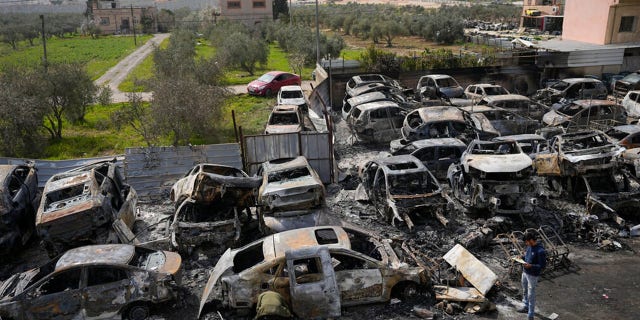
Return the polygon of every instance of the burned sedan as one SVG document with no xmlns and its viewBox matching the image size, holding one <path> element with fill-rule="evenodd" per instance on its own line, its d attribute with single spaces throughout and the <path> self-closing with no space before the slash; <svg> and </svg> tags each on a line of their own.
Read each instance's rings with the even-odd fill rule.
<svg viewBox="0 0 640 320">
<path fill-rule="evenodd" d="M 536 120 L 540 120 L 548 109 L 548 107 L 542 104 L 532 100 L 525 96 L 514 94 L 506 94 L 502 95 L 498 95 L 486 96 L 479 101 L 478 104 L 505 109 Z"/>
<path fill-rule="evenodd" d="M 264 134 L 293 133 L 304 131 L 304 119 L 299 107 L 295 105 L 279 105 L 274 107 L 268 119 Z"/>
<path fill-rule="evenodd" d="M 304 227 L 316 226 L 319 222 L 325 202 L 325 188 L 320 178 L 316 172 L 309 164 L 305 157 L 301 156 L 296 158 L 275 160 L 263 163 L 261 170 L 262 178 L 262 184 L 259 190 L 258 201 L 258 211 L 260 228 L 263 233 L 269 233 Z"/>
<path fill-rule="evenodd" d="M 519 145 L 514 141 L 508 141 L 492 142 L 475 140 L 469 146 L 461 158 L 460 164 L 452 165 L 449 169 L 448 178 L 455 197 L 470 211 L 482 211 L 487 210 L 493 213 L 505 214 L 526 213 L 531 212 L 537 203 L 537 193 L 536 182 L 532 180 L 533 174 L 532 161 L 530 157 L 522 151 Z"/>
<path fill-rule="evenodd" d="M 369 200 L 374 206 L 378 214 L 390 225 L 404 224 L 411 230 L 414 226 L 413 220 L 427 215 L 434 216 L 440 219 L 446 206 L 446 202 L 442 194 L 442 189 L 437 180 L 419 159 L 411 155 L 400 155 L 373 160 L 365 164 L 360 170 L 360 177 L 361 183 L 358 187 L 358 193 L 362 194 L 364 192 Z"/>
<path fill-rule="evenodd" d="M 618 144 L 628 149 L 631 149 L 640 147 L 640 125 L 626 125 L 616 126 L 611 128 L 604 133 L 608 136 Z"/>
<path fill-rule="evenodd" d="M 548 141 L 543 136 L 536 134 L 522 134 L 518 135 L 501 136 L 494 138 L 493 141 L 516 141 L 524 153 L 528 154 L 532 159 L 535 159 L 536 155 L 542 152 L 545 152 L 548 148 Z"/>
<path fill-rule="evenodd" d="M 347 123 L 352 134 L 359 139 L 366 142 L 388 142 L 401 136 L 400 129 L 406 113 L 396 102 L 390 101 L 378 101 L 359 105 L 353 109 L 347 118 Z"/>
<path fill-rule="evenodd" d="M 235 250 L 228 249 L 221 257 L 211 273 L 202 295 L 199 315 L 206 304 L 224 308 L 231 308 L 248 313 L 255 309 L 260 294 L 266 291 L 274 291 L 280 294 L 298 317 L 303 319 L 316 318 L 339 317 L 341 307 L 388 301 L 394 296 L 408 296 L 416 294 L 420 286 L 428 284 L 429 276 L 424 269 L 409 266 L 399 260 L 390 244 L 390 240 L 383 240 L 371 235 L 346 230 L 340 227 L 312 227 L 283 232 L 269 236 Z"/>
<path fill-rule="evenodd" d="M 260 185 L 262 179 L 255 177 L 250 177 L 240 169 L 223 165 L 209 164 L 197 164 L 183 178 L 176 182 L 172 188 L 170 196 L 171 200 L 175 202 L 177 207 L 171 227 L 171 240 L 173 248 L 177 248 L 182 252 L 189 252 L 193 247 L 204 243 L 223 244 L 230 245 L 239 239 L 243 225 L 251 220 L 251 207 L 255 206 L 255 192 Z"/>
<path fill-rule="evenodd" d="M 626 123 L 627 118 L 627 114 L 624 108 L 613 101 L 605 100 L 576 100 L 572 102 L 561 106 L 556 110 L 551 110 L 543 116 L 543 123 L 549 126 L 562 126 L 566 128 L 570 126 L 578 126 L 582 127 L 590 125 L 594 121 L 603 122 Z"/>
<path fill-rule="evenodd" d="M 181 277 L 181 259 L 178 254 L 165 251 L 156 251 L 130 245 L 113 244 L 80 247 L 71 250 L 42 266 L 13 276 L 6 280 L 0 288 L 0 319 L 104 319 L 121 318 L 141 320 L 149 317 L 151 305 L 171 300 L 176 298 Z"/>
<path fill-rule="evenodd" d="M 0 254 L 7 254 L 26 244 L 34 232 L 35 217 L 37 208 L 40 200 L 40 195 L 38 191 L 38 183 L 36 171 L 34 167 L 29 165 L 0 165 L 0 181 L 2 181 L 0 196 Z"/>
<path fill-rule="evenodd" d="M 533 133 L 542 126 L 539 121 L 527 117 L 520 114 L 516 111 L 512 111 L 496 107 L 481 105 L 475 106 L 463 107 L 461 109 L 472 114 L 481 114 L 485 116 L 496 130 L 502 135 L 511 135 Z"/>
<path fill-rule="evenodd" d="M 112 228 L 114 222 L 122 222 L 126 227 L 131 228 L 135 220 L 137 197 L 135 190 L 125 183 L 115 161 L 101 161 L 52 176 L 47 182 L 44 188 L 42 199 L 36 218 L 36 228 L 50 255 L 61 252 L 66 248 L 88 243 L 111 243 L 118 241 L 117 235 Z"/>
<path fill-rule="evenodd" d="M 410 154 L 420 160 L 435 177 L 441 180 L 446 179 L 448 169 L 451 164 L 459 162 L 462 154 L 466 149 L 466 145 L 461 140 L 454 138 L 436 138 L 432 139 L 425 139 L 410 142 L 404 145 L 395 143 L 391 145 L 391 151 L 393 155 L 397 155 Z"/>
<path fill-rule="evenodd" d="M 401 131 L 403 139 L 400 143 L 406 144 L 406 142 L 424 139 L 441 138 L 457 138 L 463 141 L 468 142 L 479 136 L 482 139 L 490 139 L 500 135 L 485 116 L 481 114 L 471 114 L 454 107 L 444 106 L 437 107 L 425 107 L 412 111 L 405 117 Z"/>
</svg>

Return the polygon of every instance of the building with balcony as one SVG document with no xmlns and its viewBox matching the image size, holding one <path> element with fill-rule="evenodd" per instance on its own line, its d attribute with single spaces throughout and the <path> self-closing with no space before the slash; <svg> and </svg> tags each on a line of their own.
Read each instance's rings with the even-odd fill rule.
<svg viewBox="0 0 640 320">
<path fill-rule="evenodd" d="M 562 32 L 563 22 L 563 17 L 565 6 L 565 0 L 524 0 L 520 26 L 523 28 L 536 29 L 544 32 L 557 33 Z"/>
<path fill-rule="evenodd" d="M 220 19 L 223 19 L 239 21 L 251 25 L 256 24 L 264 21 L 273 20 L 273 0 L 220 0 L 219 4 L 220 6 Z"/>
</svg>

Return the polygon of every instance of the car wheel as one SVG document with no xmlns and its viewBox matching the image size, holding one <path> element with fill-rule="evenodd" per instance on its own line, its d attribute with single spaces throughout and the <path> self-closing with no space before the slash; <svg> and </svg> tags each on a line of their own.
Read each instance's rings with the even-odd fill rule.
<svg viewBox="0 0 640 320">
<path fill-rule="evenodd" d="M 265 93 L 265 97 L 271 97 L 272 95 L 272 90 L 270 89 L 266 89 Z"/>
<path fill-rule="evenodd" d="M 393 292 L 392 295 L 402 300 L 406 300 L 417 296 L 419 293 L 418 287 L 416 283 L 406 281 L 408 282 L 403 282 L 398 284 L 393 288 Z"/>
<path fill-rule="evenodd" d="M 148 318 L 150 314 L 149 306 L 148 305 L 143 303 L 138 303 L 140 304 L 135 304 L 126 309 L 126 313 L 124 315 L 126 319 L 131 320 L 144 320 Z"/>
</svg>

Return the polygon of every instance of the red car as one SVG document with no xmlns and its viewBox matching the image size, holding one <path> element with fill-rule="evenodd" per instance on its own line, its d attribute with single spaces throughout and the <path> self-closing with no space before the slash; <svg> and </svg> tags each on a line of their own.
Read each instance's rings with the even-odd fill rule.
<svg viewBox="0 0 640 320">
<path fill-rule="evenodd" d="M 263 75 L 259 78 L 249 83 L 247 87 L 248 93 L 252 95 L 270 96 L 278 92 L 281 87 L 289 85 L 301 85 L 301 79 L 298 75 L 290 73 L 279 71 L 272 71 Z"/>
</svg>

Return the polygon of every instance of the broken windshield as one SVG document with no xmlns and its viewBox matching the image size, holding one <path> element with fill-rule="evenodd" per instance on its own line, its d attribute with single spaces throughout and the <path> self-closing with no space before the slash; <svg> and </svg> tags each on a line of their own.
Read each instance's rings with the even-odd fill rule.
<svg viewBox="0 0 640 320">
<path fill-rule="evenodd" d="M 599 135 L 594 135 L 568 141 L 562 144 L 563 151 L 574 151 L 605 146 L 609 144 L 608 140 L 604 136 L 597 134 Z"/>
<path fill-rule="evenodd" d="M 458 83 L 452 78 L 443 78 L 441 79 L 437 79 L 436 82 L 439 88 L 440 87 L 457 87 L 458 85 Z"/>
<path fill-rule="evenodd" d="M 565 105 L 559 108 L 558 111 L 559 112 L 565 115 L 572 116 L 573 116 L 580 112 L 583 108 L 582 106 L 574 104 L 568 104 L 570 105 Z"/>
<path fill-rule="evenodd" d="M 282 171 L 273 172 L 269 173 L 268 178 L 269 183 L 282 181 L 283 182 L 288 180 L 300 178 L 301 177 L 310 176 L 310 173 L 307 167 L 296 167 L 298 168 L 289 169 Z"/>
<path fill-rule="evenodd" d="M 269 121 L 270 126 L 271 125 L 292 125 L 299 124 L 298 116 L 294 113 L 273 113 Z"/>
<path fill-rule="evenodd" d="M 554 83 L 550 88 L 557 90 L 562 91 L 569 87 L 570 84 L 564 81 L 561 81 Z"/>
<path fill-rule="evenodd" d="M 480 144 L 476 144 L 471 151 L 472 154 L 496 155 L 513 154 L 518 154 L 521 152 L 517 147 L 516 142 L 510 141 L 506 141 L 508 142 L 494 143 Z"/>
<path fill-rule="evenodd" d="M 429 193 L 434 191 L 438 188 L 431 180 L 427 172 L 415 172 L 417 173 L 412 173 L 397 175 L 389 175 L 388 177 L 389 191 L 391 195 L 413 195 Z"/>
<path fill-rule="evenodd" d="M 496 87 L 486 87 L 484 90 L 486 95 L 499 95 L 508 94 L 508 93 L 504 88 L 499 86 L 494 86 Z"/>
</svg>

